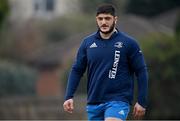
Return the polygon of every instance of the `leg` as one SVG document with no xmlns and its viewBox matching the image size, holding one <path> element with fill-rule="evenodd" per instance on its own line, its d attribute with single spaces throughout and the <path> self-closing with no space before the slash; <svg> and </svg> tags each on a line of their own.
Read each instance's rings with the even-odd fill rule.
<svg viewBox="0 0 180 121">
<path fill-rule="evenodd" d="M 104 116 L 103 105 L 101 104 L 99 105 L 89 105 L 86 107 L 88 118 L 89 121 L 94 121 L 92 120 L 100 121 L 104 120 Z"/>
<path fill-rule="evenodd" d="M 109 117 L 104 120 L 106 121 L 124 121 L 122 120 L 117 118 L 113 118 Z"/>
<path fill-rule="evenodd" d="M 109 102 L 109 104 L 107 106 L 105 113 L 105 120 L 108 121 L 120 121 L 124 120 L 122 121 L 126 120 L 127 117 L 129 112 L 130 108 L 129 104 L 125 103 L 126 102 L 116 101 L 111 101 L 113 102 Z"/>
</svg>

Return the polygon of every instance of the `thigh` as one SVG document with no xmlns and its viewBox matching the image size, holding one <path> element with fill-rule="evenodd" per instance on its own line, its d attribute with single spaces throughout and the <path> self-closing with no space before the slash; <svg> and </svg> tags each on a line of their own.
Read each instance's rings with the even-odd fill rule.
<svg viewBox="0 0 180 121">
<path fill-rule="evenodd" d="M 111 118 L 113 119 L 126 120 L 127 117 L 129 112 L 130 108 L 129 104 L 125 103 L 126 102 L 116 101 L 112 101 L 111 103 L 110 101 L 106 109 L 105 114 L 105 118 L 107 119 L 111 119 Z"/>
<path fill-rule="evenodd" d="M 93 120 L 99 121 L 97 120 L 101 121 L 99 120 L 104 120 L 104 112 L 103 107 L 100 103 L 100 105 L 87 105 L 86 109 L 88 118 L 88 120 L 92 121 Z"/>
</svg>

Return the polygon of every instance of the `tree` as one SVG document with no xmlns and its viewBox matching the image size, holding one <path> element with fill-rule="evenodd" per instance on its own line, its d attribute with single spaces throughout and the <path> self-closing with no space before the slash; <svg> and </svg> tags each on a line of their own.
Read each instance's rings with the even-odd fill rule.
<svg viewBox="0 0 180 121">
<path fill-rule="evenodd" d="M 147 119 L 178 119 L 180 118 L 179 113 L 179 111 L 180 105 L 176 105 L 180 102 L 180 94 L 179 87 L 180 83 L 179 79 L 180 77 L 179 73 L 180 65 L 180 47 L 179 49 L 180 44 L 176 39 L 175 37 L 170 36 L 163 34 L 156 35 L 158 34 L 154 35 L 151 35 L 141 41 L 142 49 L 146 59 L 148 67 L 149 75 L 149 99 L 148 114 Z"/>
<path fill-rule="evenodd" d="M 0 5 L 0 27 L 1 27 L 4 20 L 8 14 L 9 11 L 8 0 L 1 0 Z"/>
<path fill-rule="evenodd" d="M 36 94 L 36 89 L 35 91 L 37 76 L 37 71 L 35 69 L 31 68 L 26 65 L 22 64 L 16 64 L 12 62 L 8 61 L 0 61 L 0 97 L 13 96 L 24 96 L 31 95 L 31 96 Z"/>
<path fill-rule="evenodd" d="M 96 11 L 96 9 L 100 4 L 107 3 L 113 4 L 116 8 L 117 9 L 117 13 L 122 12 L 124 8 L 124 6 L 126 2 L 126 0 L 81 0 L 81 1 L 83 12 L 90 14 L 97 12 Z"/>
<path fill-rule="evenodd" d="M 127 8 L 126 12 L 128 13 L 132 13 L 141 15 L 149 17 L 157 15 L 160 13 L 164 12 L 171 9 L 176 8 L 180 6 L 180 1 L 178 0 L 129 0 L 128 5 L 127 3 Z"/>
<path fill-rule="evenodd" d="M 175 30 L 176 34 L 175 32 L 178 42 L 180 39 L 180 14 L 179 12 L 178 18 L 176 24 L 176 28 Z"/>
<path fill-rule="evenodd" d="M 107 1 L 108 0 L 81 0 L 81 1 L 83 12 L 88 13 L 94 13 L 96 9 L 97 6 L 101 3 L 103 3 Z"/>
</svg>

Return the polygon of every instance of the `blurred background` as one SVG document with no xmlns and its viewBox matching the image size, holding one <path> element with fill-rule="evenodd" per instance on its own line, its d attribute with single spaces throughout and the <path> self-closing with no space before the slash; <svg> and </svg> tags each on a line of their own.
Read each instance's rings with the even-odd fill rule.
<svg viewBox="0 0 180 121">
<path fill-rule="evenodd" d="M 149 76 L 149 99 L 147 112 L 144 119 L 180 119 L 180 69 L 180 0 L 0 0 L 0 119 L 17 119 L 41 119 L 78 120 L 87 120 L 85 111 L 86 101 L 86 76 L 83 77 L 74 98 L 75 102 L 75 109 L 73 114 L 68 114 L 63 111 L 63 107 L 64 95 L 67 82 L 67 78 L 78 48 L 83 38 L 96 30 L 95 16 L 97 6 L 102 3 L 111 3 L 116 6 L 119 19 L 117 27 L 119 30 L 127 33 L 137 39 L 143 51 L 148 66 Z M 132 119 L 131 111 L 127 119 Z M 135 98 L 136 100 L 137 91 L 135 91 Z"/>
</svg>

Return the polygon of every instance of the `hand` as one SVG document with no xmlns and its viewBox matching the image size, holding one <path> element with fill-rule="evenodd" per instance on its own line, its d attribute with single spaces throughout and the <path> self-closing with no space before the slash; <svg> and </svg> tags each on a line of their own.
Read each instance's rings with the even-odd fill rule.
<svg viewBox="0 0 180 121">
<path fill-rule="evenodd" d="M 134 107 L 133 112 L 134 119 L 139 120 L 137 119 L 142 119 L 145 114 L 146 109 L 144 108 L 137 102 Z"/>
<path fill-rule="evenodd" d="M 71 113 L 73 112 L 74 107 L 73 103 L 73 99 L 69 99 L 65 101 L 63 105 L 64 109 L 64 111 Z"/>
</svg>

